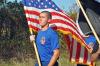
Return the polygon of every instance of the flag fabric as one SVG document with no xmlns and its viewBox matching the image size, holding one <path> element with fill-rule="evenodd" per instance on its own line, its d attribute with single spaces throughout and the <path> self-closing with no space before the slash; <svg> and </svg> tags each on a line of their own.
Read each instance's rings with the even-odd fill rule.
<svg viewBox="0 0 100 66">
<path fill-rule="evenodd" d="M 76 43 L 77 45 L 81 45 L 77 47 L 80 47 L 80 46 L 84 47 L 85 50 L 87 50 L 87 52 L 86 55 L 84 53 L 82 55 L 86 56 L 86 60 L 88 56 L 90 56 L 90 55 L 87 56 L 87 55 L 89 53 L 88 51 L 90 48 L 86 44 L 83 37 L 82 37 L 82 35 L 79 33 L 77 26 L 76 26 L 75 22 L 69 16 L 65 14 L 64 11 L 59 8 L 52 0 L 23 0 L 23 4 L 24 4 L 24 10 L 25 10 L 26 17 L 28 22 L 28 26 L 29 26 L 29 28 L 33 29 L 35 31 L 37 32 L 39 30 L 41 29 L 41 26 L 39 25 L 38 17 L 41 12 L 41 11 L 48 11 L 51 12 L 52 15 L 52 19 L 50 23 L 50 27 L 52 27 L 55 30 L 62 32 L 64 34 L 66 35 L 66 38 L 67 36 L 71 36 L 73 40 L 73 41 L 75 41 L 75 42 L 73 42 L 71 41 L 71 43 L 66 45 L 74 45 Z M 77 57 L 81 57 L 77 54 L 78 49 L 77 50 L 74 50 L 76 53 L 77 54 Z M 89 63 L 87 63 L 87 61 L 84 64 L 88 64 L 91 63 L 90 58 L 89 61 L 88 61 Z M 74 58 L 71 56 L 72 59 L 76 59 L 76 58 Z M 73 55 L 71 52 L 70 55 Z M 81 50 L 80 53 L 82 53 Z M 84 59 L 82 58 L 83 61 Z M 76 62 L 76 60 L 74 62 Z M 69 40 L 66 40 L 69 41 Z M 73 46 L 74 47 L 74 46 Z M 71 49 L 70 49 L 71 50 Z M 72 61 L 72 60 L 71 61 Z"/>
<path fill-rule="evenodd" d="M 76 24 L 78 27 L 78 28 L 82 34 L 83 35 L 84 35 L 89 32 L 91 32 L 91 30 L 83 14 L 81 10 L 79 10 L 78 18 L 76 22 Z M 84 28 L 84 26 L 85 26 L 85 27 Z"/>
<path fill-rule="evenodd" d="M 100 31 L 99 28 L 100 30 L 100 25 L 99 27 L 100 23 L 100 2 L 96 2 L 99 0 L 95 1 L 97 0 L 89 0 L 91 1 L 87 0 L 83 0 L 79 1 L 81 2 L 84 9 L 93 27 L 98 35 L 100 35 Z M 83 33 L 86 34 L 90 32 L 92 32 L 83 14 L 81 10 L 80 9 L 78 21 L 77 22 Z M 84 26 L 85 26 L 85 27 L 84 28 Z"/>
<path fill-rule="evenodd" d="M 91 66 L 94 66 L 95 65 L 94 62 L 91 61 L 91 56 L 90 58 L 91 55 L 86 48 L 87 47 L 82 46 L 80 43 L 75 40 L 69 35 L 64 35 L 63 37 L 65 41 L 67 45 L 70 55 L 69 61 L 70 60 L 72 62 L 76 62 L 78 64 L 83 64 Z M 70 40 L 68 41 L 65 40 Z"/>
</svg>

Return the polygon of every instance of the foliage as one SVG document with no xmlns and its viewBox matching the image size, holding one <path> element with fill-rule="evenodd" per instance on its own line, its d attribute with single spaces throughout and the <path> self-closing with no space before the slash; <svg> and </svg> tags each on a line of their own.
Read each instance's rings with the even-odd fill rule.
<svg viewBox="0 0 100 66">
<path fill-rule="evenodd" d="M 70 15 L 71 18 L 76 22 L 78 10 L 78 6 L 75 4 L 73 4 L 73 7 L 72 5 L 68 13 L 66 14 Z"/>
<path fill-rule="evenodd" d="M 23 6 L 21 3 L 13 2 L 8 2 L 7 4 L 6 2 L 5 6 L 3 2 L 1 5 L 3 4 L 4 6 L 5 7 L 1 7 L 0 10 L 0 58 L 6 60 L 10 60 L 10 59 L 15 57 L 19 60 L 21 61 L 22 60 L 25 58 L 30 57 L 34 58 L 34 51 L 33 47 L 29 41 L 29 34 L 28 27 L 25 16 Z"/>
<path fill-rule="evenodd" d="M 22 38 L 23 37 L 24 39 L 27 35 L 28 37 L 29 32 L 28 34 L 28 28 L 25 16 L 22 4 L 20 3 L 13 3 L 9 2 L 6 4 L 6 8 L 1 8 L 0 11 L 0 30 L 1 28 L 0 33 L 0 39 L 8 39 L 19 38 L 17 37 Z"/>
</svg>

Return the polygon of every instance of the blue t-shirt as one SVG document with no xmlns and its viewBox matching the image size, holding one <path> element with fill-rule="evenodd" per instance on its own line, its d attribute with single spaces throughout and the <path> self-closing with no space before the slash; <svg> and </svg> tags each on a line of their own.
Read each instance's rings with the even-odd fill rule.
<svg viewBox="0 0 100 66">
<path fill-rule="evenodd" d="M 98 45 L 96 39 L 93 35 L 89 35 L 89 37 L 85 39 L 85 40 L 88 45 L 92 43 L 92 49 L 93 47 L 92 53 L 98 52 L 97 51 L 99 48 L 99 43 Z"/>
<path fill-rule="evenodd" d="M 96 39 L 93 35 L 89 35 L 89 37 L 85 39 L 86 43 L 89 44 L 92 42 L 94 44 L 96 44 Z"/>
<path fill-rule="evenodd" d="M 39 31 L 37 37 L 36 38 L 36 42 L 38 50 L 40 57 L 41 61 L 48 61 L 49 62 L 50 61 L 52 56 L 53 56 L 53 51 L 58 48 L 59 48 L 59 41 L 57 33 L 54 31 L 53 30 L 53 29 L 49 27 L 47 30 L 43 31 Z"/>
</svg>

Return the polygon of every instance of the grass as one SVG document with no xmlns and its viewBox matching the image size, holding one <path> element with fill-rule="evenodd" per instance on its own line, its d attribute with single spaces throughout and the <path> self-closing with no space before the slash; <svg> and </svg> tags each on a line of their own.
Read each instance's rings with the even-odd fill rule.
<svg viewBox="0 0 100 66">
<path fill-rule="evenodd" d="M 8 60 L 10 61 L 5 61 L 1 60 L 0 62 L 0 66 L 34 66 L 34 64 L 35 60 L 31 58 L 29 59 L 24 60 L 20 62 L 17 60 L 13 58 L 14 59 Z"/>
<path fill-rule="evenodd" d="M 36 60 L 37 59 L 30 58 L 26 58 L 21 61 L 18 61 L 17 58 L 11 58 L 10 60 L 6 60 L 0 59 L 0 66 L 34 66 L 34 64 Z M 59 62 L 59 66 L 76 66 L 76 64 L 74 64 L 70 63 L 68 57 L 69 57 L 67 52 L 65 51 L 61 51 L 61 53 L 60 57 L 58 61 Z M 100 66 L 99 63 L 100 65 L 100 61 L 96 61 L 96 66 Z"/>
<path fill-rule="evenodd" d="M 0 66 L 34 66 L 34 64 L 36 60 L 37 59 L 30 58 L 26 59 L 28 58 L 21 60 L 23 61 L 18 61 L 17 58 L 12 58 L 9 60 L 5 60 L 1 59 L 0 62 Z M 61 53 L 60 57 L 58 61 L 59 62 L 59 66 L 75 66 L 75 64 L 71 64 L 67 58 L 68 58 L 68 55 L 66 54 L 66 50 L 65 52 Z"/>
<path fill-rule="evenodd" d="M 63 50 L 62 50 L 61 49 L 61 54 L 59 60 L 58 59 L 59 65 L 60 66 L 75 66 L 75 64 L 70 63 L 69 59 L 69 55 L 68 52 L 64 51 L 62 51 L 65 50 L 66 49 L 64 49 Z"/>
</svg>

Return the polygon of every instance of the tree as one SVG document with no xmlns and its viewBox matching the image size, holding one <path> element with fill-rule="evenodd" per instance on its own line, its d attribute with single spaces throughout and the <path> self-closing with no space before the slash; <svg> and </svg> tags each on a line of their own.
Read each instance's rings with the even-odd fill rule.
<svg viewBox="0 0 100 66">
<path fill-rule="evenodd" d="M 78 6 L 75 4 L 74 3 L 72 7 L 71 5 L 70 12 L 69 10 L 68 15 L 70 15 L 71 18 L 76 22 L 78 10 Z"/>
</svg>

